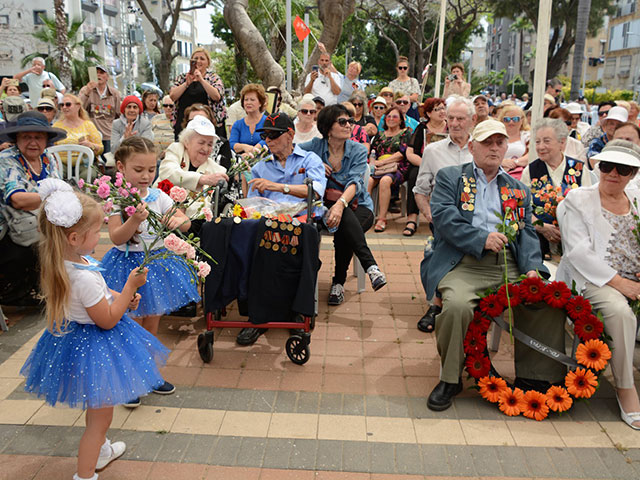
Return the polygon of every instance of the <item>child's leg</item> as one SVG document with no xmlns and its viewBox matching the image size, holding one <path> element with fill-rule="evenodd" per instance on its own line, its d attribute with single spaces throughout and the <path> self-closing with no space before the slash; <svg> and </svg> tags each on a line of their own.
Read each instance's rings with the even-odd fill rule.
<svg viewBox="0 0 640 480">
<path fill-rule="evenodd" d="M 86 413 L 86 426 L 85 431 L 80 441 L 78 452 L 77 475 L 82 478 L 91 478 L 94 474 L 101 447 L 105 441 L 107 431 L 111 423 L 113 415 L 113 407 L 107 407 L 98 409 L 88 409 Z"/>
<path fill-rule="evenodd" d="M 157 336 L 159 326 L 159 322 L 161 317 L 160 315 L 154 315 L 152 316 L 139 317 L 139 321 L 142 327 L 144 328 L 153 335 Z"/>
</svg>

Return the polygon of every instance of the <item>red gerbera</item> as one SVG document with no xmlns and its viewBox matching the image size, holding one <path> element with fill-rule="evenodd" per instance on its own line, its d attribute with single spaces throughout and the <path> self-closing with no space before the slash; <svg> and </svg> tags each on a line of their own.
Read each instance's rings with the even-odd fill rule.
<svg viewBox="0 0 640 480">
<path fill-rule="evenodd" d="M 602 335 L 603 329 L 603 323 L 595 314 L 589 314 L 575 321 L 574 326 L 574 332 L 583 342 L 588 340 L 597 339 Z"/>
<path fill-rule="evenodd" d="M 565 283 L 560 281 L 555 281 L 546 285 L 544 289 L 544 299 L 551 307 L 556 308 L 564 308 L 571 296 L 571 290 L 567 287 Z"/>
<path fill-rule="evenodd" d="M 519 286 L 515 284 L 508 284 L 508 290 L 509 296 L 510 306 L 513 307 L 517 306 L 520 302 L 519 290 Z M 497 295 L 501 303 L 506 307 L 509 305 L 507 302 L 507 289 L 504 284 L 498 289 Z"/>
<path fill-rule="evenodd" d="M 479 353 L 483 353 L 487 345 L 486 340 L 486 335 L 482 332 L 473 324 L 470 324 L 468 329 L 463 343 L 464 347 L 464 352 L 467 354 Z"/>
<path fill-rule="evenodd" d="M 167 179 L 165 179 L 158 183 L 158 188 L 168 195 L 169 194 L 171 189 L 174 185 L 172 182 Z"/>
<path fill-rule="evenodd" d="M 468 372 L 473 378 L 478 379 L 488 375 L 490 368 L 490 362 L 489 358 L 479 353 L 475 353 L 466 356 L 465 365 Z"/>
<path fill-rule="evenodd" d="M 544 283 L 540 278 L 536 277 L 528 277 L 523 280 L 519 285 L 520 286 L 519 291 L 521 297 L 523 301 L 530 303 L 536 303 L 542 301 L 544 297 Z"/>
<path fill-rule="evenodd" d="M 479 310 L 475 310 L 472 322 L 470 325 L 474 325 L 478 330 L 486 333 L 489 328 L 491 323 L 491 319 L 486 316 L 481 312 Z"/>
<path fill-rule="evenodd" d="M 566 306 L 567 312 L 570 318 L 575 321 L 588 317 L 591 312 L 592 308 L 590 303 L 582 296 L 574 296 L 568 301 Z"/>
<path fill-rule="evenodd" d="M 504 311 L 505 307 L 496 294 L 490 294 L 480 300 L 479 306 L 481 310 L 487 315 L 491 317 L 495 317 L 500 315 Z"/>
</svg>

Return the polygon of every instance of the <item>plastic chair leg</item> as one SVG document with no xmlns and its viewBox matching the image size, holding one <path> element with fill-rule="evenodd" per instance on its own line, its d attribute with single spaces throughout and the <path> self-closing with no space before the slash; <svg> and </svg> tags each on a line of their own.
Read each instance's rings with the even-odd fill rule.
<svg viewBox="0 0 640 480">
<path fill-rule="evenodd" d="M 366 274 L 358 258 L 354 254 L 352 261 L 354 274 L 357 278 L 357 293 L 361 293 L 365 290 Z"/>
<path fill-rule="evenodd" d="M 6 318 L 2 310 L 2 308 L 0 305 L 0 329 L 3 331 L 7 331 L 9 330 L 6 322 Z"/>
</svg>

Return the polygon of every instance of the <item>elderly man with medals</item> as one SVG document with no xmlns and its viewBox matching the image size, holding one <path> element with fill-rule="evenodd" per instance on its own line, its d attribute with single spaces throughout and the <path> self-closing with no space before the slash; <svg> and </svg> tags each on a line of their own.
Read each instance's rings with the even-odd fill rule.
<svg viewBox="0 0 640 480">
<path fill-rule="evenodd" d="M 435 330 L 438 351 L 441 358 L 440 381 L 431 393 L 427 403 L 430 410 L 441 411 L 450 407 L 454 396 L 462 391 L 461 373 L 464 363 L 463 341 L 479 298 L 477 293 L 504 283 L 505 271 L 511 283 L 523 274 L 533 277 L 539 274 L 548 277 L 549 273 L 542 261 L 535 231 L 531 223 L 531 195 L 527 187 L 506 173 L 500 166 L 508 146 L 508 137 L 503 123 L 490 119 L 478 124 L 472 134 L 469 148 L 473 156 L 473 162 L 462 165 L 443 168 L 438 172 L 431 200 L 431 205 L 435 235 L 432 258 L 427 273 L 427 294 L 430 298 L 438 289 L 443 301 L 443 310 L 437 317 Z M 544 306 L 525 307 L 519 306 L 514 308 L 515 325 L 520 331 L 557 350 L 564 351 L 564 313 Z M 553 383 L 562 381 L 566 372 L 564 366 L 517 341 L 515 347 L 516 387 L 541 390 Z M 509 242 L 507 237 L 497 231 L 498 215 L 503 215 L 503 202 L 516 202 L 515 214 L 521 226 L 514 242 Z M 503 249 L 506 245 L 506 263 Z"/>
</svg>

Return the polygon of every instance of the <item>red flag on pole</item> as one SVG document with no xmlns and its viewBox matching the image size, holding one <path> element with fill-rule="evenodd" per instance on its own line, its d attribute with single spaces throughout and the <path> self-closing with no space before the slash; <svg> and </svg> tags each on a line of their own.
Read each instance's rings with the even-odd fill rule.
<svg viewBox="0 0 640 480">
<path fill-rule="evenodd" d="M 303 42 L 310 33 L 310 30 L 301 18 L 297 15 L 293 21 L 293 25 L 296 35 L 300 42 Z"/>
</svg>

